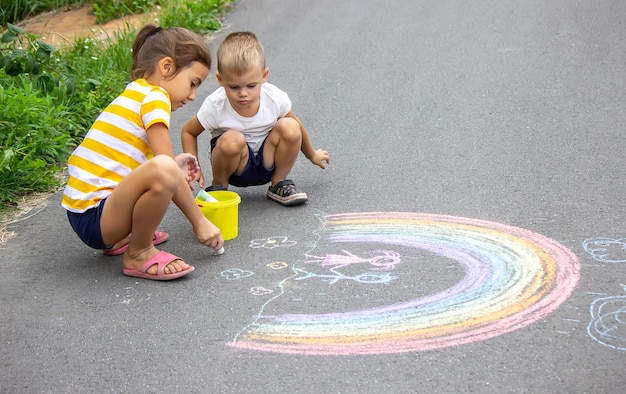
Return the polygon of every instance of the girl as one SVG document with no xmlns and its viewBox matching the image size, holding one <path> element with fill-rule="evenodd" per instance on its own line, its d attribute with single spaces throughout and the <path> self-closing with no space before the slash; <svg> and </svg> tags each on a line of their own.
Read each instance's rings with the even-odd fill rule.
<svg viewBox="0 0 626 394">
<path fill-rule="evenodd" d="M 222 247 L 224 241 L 218 228 L 208 221 L 197 207 L 188 183 L 198 175 L 199 167 L 196 157 L 190 154 L 181 154 L 174 157 L 169 135 L 169 123 L 172 112 L 195 98 L 196 90 L 208 75 L 211 64 L 211 57 L 208 47 L 201 37 L 183 28 L 162 29 L 152 23 L 142 28 L 134 41 L 131 80 L 123 92 L 99 115 L 83 141 L 70 156 L 68 163 L 69 179 L 63 195 L 62 205 L 67 211 L 71 226 L 83 242 L 92 248 L 104 249 L 107 254 L 123 254 L 123 274 L 130 276 L 158 280 L 170 280 L 189 274 L 195 268 L 178 257 L 156 249 L 155 245 L 166 240 L 169 235 L 156 230 L 172 200 L 188 219 L 199 242 L 216 250 Z"/>
</svg>

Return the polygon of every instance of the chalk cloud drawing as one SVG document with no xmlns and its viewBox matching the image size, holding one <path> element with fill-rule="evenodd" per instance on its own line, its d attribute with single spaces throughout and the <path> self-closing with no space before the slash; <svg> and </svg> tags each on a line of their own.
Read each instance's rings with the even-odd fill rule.
<svg viewBox="0 0 626 394">
<path fill-rule="evenodd" d="M 262 248 L 271 249 L 281 247 L 288 247 L 296 245 L 298 242 L 290 240 L 285 236 L 272 236 L 270 237 L 261 239 L 257 239 L 250 241 L 250 248 Z"/>
<path fill-rule="evenodd" d="M 583 241 L 583 246 L 585 250 L 594 260 L 606 263 L 626 263 L 626 238 L 617 239 L 607 238 L 594 238 Z"/>
<path fill-rule="evenodd" d="M 449 288 L 395 303 L 358 310 L 328 313 L 297 313 L 267 314 L 264 307 L 285 293 L 283 288 L 263 305 L 253 321 L 239 332 L 230 344 L 233 348 L 292 354 L 318 355 L 381 354 L 425 351 L 481 341 L 525 327 L 553 312 L 569 298 L 580 279 L 580 261 L 570 250 L 555 241 L 528 230 L 492 222 L 451 216 L 400 212 L 371 212 L 320 216 L 322 228 L 313 232 L 327 243 L 357 243 L 389 248 L 393 247 L 412 248 L 434 254 L 463 268 L 466 274 Z M 294 274 L 280 284 L 299 276 L 315 275 L 296 267 Z M 283 237 L 272 241 L 278 244 L 287 240 Z M 328 262 L 324 256 L 319 262 Z"/>
</svg>

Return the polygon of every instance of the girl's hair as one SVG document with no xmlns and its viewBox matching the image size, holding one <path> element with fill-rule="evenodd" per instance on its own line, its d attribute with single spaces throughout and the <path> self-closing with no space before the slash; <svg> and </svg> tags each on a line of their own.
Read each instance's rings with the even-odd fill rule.
<svg viewBox="0 0 626 394">
<path fill-rule="evenodd" d="M 146 77 L 155 72 L 158 61 L 166 57 L 170 57 L 174 60 L 175 74 L 187 67 L 194 61 L 201 63 L 210 69 L 211 65 L 211 55 L 207 44 L 201 36 L 186 29 L 177 27 L 163 29 L 154 24 L 148 24 L 139 31 L 133 46 L 131 77 L 133 80 Z"/>
<path fill-rule="evenodd" d="M 259 68 L 264 71 L 266 64 L 263 46 L 254 34 L 250 32 L 235 32 L 229 34 L 220 45 L 217 52 L 217 69 L 220 74 L 227 73 L 234 73 L 239 76 L 253 68 Z"/>
</svg>

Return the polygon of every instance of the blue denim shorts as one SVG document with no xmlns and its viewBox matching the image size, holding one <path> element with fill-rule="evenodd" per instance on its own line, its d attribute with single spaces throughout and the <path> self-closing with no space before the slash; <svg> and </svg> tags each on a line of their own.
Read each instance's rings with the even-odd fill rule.
<svg viewBox="0 0 626 394">
<path fill-rule="evenodd" d="M 78 213 L 67 211 L 69 221 L 73 229 L 82 241 L 87 245 L 95 249 L 100 249 L 105 250 L 111 248 L 103 242 L 100 225 L 100 220 L 106 199 L 100 201 L 99 206 L 90 209 L 82 213 Z"/>
<path fill-rule="evenodd" d="M 255 154 L 248 144 L 249 157 L 247 166 L 241 174 L 233 174 L 229 179 L 229 184 L 239 187 L 255 186 L 262 185 L 269 183 L 274 172 L 274 168 L 269 170 L 264 167 L 263 162 L 263 151 L 266 140 L 264 140 L 257 154 Z M 214 149 L 217 141 L 221 135 L 211 139 L 211 152 Z"/>
</svg>

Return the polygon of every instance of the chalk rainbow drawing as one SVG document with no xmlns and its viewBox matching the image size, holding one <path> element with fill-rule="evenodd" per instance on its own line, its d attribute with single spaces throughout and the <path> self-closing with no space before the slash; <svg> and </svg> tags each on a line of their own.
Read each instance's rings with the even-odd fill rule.
<svg viewBox="0 0 626 394">
<path fill-rule="evenodd" d="M 253 322 L 242 330 L 229 345 L 235 348 L 291 354 L 316 355 L 359 355 L 426 351 L 486 340 L 527 326 L 555 311 L 574 291 L 580 276 L 580 262 L 574 254 L 562 245 L 542 235 L 523 229 L 493 222 L 441 215 L 398 212 L 374 212 L 328 215 L 323 219 L 325 239 L 329 242 L 364 243 L 375 245 L 395 245 L 423 250 L 449 259 L 464 267 L 465 277 L 448 289 L 399 303 L 367 309 L 334 313 L 265 315 L 261 312 Z"/>
</svg>

